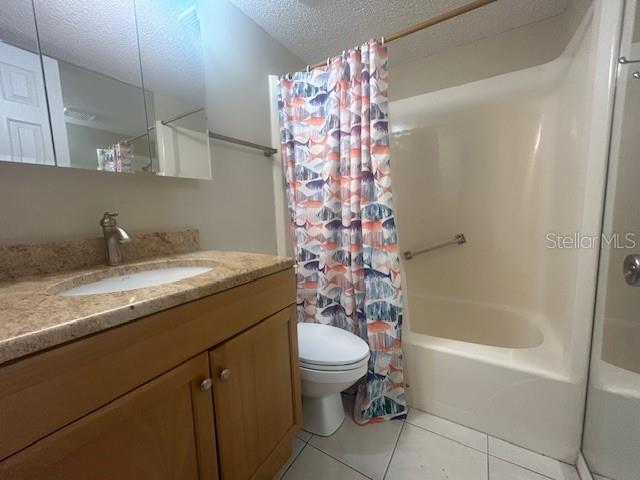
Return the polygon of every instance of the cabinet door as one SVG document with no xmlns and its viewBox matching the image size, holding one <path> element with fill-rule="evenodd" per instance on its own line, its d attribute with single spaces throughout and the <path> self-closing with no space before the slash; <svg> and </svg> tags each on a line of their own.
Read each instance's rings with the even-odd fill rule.
<svg viewBox="0 0 640 480">
<path fill-rule="evenodd" d="M 0 466 L 0 479 L 43 480 L 147 480 L 165 480 L 217 479 L 217 465 L 215 443 L 212 396 L 210 389 L 201 389 L 201 382 L 210 376 L 207 354 L 203 353 L 94 412 L 69 425 L 5 460 Z"/>
<path fill-rule="evenodd" d="M 297 336 L 295 307 L 292 306 L 270 317 L 254 327 L 226 342 L 210 353 L 214 386 L 214 400 L 221 476 L 223 480 L 259 478 L 271 479 L 290 454 L 292 436 L 301 425 L 301 400 L 298 365 Z"/>
</svg>

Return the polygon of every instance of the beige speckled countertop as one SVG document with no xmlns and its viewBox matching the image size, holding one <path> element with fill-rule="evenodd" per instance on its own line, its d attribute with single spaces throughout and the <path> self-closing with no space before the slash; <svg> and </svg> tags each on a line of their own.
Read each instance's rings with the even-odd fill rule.
<svg viewBox="0 0 640 480">
<path fill-rule="evenodd" d="M 48 348 L 125 323 L 144 316 L 243 284 L 293 266 L 293 259 L 259 254 L 212 251 L 199 251 L 190 253 L 152 258 L 116 267 L 97 266 L 74 271 L 47 275 L 26 277 L 13 281 L 0 282 L 0 364 Z M 70 297 L 61 296 L 56 293 L 74 286 L 118 274 L 151 269 L 161 265 L 170 266 L 211 266 L 212 270 L 206 273 L 169 284 L 117 293 Z"/>
</svg>

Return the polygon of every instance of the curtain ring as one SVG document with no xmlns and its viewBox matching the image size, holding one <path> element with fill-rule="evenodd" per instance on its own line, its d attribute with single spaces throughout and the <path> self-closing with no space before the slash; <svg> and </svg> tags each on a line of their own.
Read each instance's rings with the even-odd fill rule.
<svg viewBox="0 0 640 480">
<path fill-rule="evenodd" d="M 310 66 L 308 63 L 306 66 L 306 73 L 310 73 Z"/>
<path fill-rule="evenodd" d="M 331 59 L 329 56 L 327 59 L 327 66 L 330 66 L 331 60 Z"/>
<path fill-rule="evenodd" d="M 380 44 L 381 42 L 381 46 L 384 46 L 385 42 L 385 38 L 383 35 L 381 38 Z"/>
</svg>

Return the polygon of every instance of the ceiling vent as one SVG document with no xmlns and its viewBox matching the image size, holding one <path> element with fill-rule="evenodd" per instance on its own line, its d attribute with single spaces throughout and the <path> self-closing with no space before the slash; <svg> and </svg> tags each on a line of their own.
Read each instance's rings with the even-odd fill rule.
<svg viewBox="0 0 640 480">
<path fill-rule="evenodd" d="M 200 20 L 198 12 L 197 5 L 194 3 L 188 7 L 183 10 L 178 16 L 179 20 L 185 27 L 194 34 L 198 36 L 200 35 Z"/>
<path fill-rule="evenodd" d="M 83 122 L 95 122 L 97 118 L 97 114 L 89 111 L 73 107 L 64 107 L 64 114 L 66 119 L 73 120 Z"/>
</svg>

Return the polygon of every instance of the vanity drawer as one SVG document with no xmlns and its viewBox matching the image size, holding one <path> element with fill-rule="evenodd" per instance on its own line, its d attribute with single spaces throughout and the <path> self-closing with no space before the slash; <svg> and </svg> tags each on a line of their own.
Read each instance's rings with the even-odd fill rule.
<svg viewBox="0 0 640 480">
<path fill-rule="evenodd" d="M 130 323 L 0 367 L 0 460 L 8 456 L 145 383 L 200 353 L 205 351 L 292 304 L 295 299 L 295 285 L 293 271 L 289 269 L 223 292 L 139 319 Z"/>
</svg>

